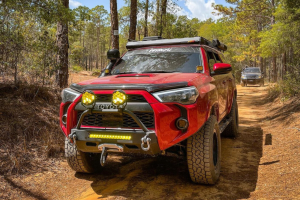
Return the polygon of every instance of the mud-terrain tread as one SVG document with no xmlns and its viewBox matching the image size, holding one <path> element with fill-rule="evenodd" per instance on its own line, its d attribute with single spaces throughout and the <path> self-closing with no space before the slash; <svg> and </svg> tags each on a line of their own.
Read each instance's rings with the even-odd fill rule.
<svg viewBox="0 0 300 200">
<path fill-rule="evenodd" d="M 238 136 L 238 125 L 239 127 L 238 123 L 239 123 L 237 119 L 236 121 L 236 113 L 238 116 L 238 107 L 237 102 L 235 97 L 234 96 L 232 107 L 230 113 L 228 117 L 232 117 L 232 120 L 225 129 L 223 133 L 222 132 L 222 136 L 228 137 L 232 137 L 233 138 Z M 237 112 L 234 111 L 237 109 Z M 238 117 L 237 118 L 238 120 Z"/>
<path fill-rule="evenodd" d="M 89 156 L 91 155 L 91 154 L 80 151 L 77 149 L 76 145 L 73 144 L 69 142 L 69 141 L 66 137 L 65 142 L 65 156 L 67 160 L 68 164 L 73 170 L 77 172 L 88 173 L 93 173 L 100 170 L 101 167 L 100 162 L 100 155 L 94 155 L 94 157 Z"/>
<path fill-rule="evenodd" d="M 220 174 L 220 166 L 221 150 L 220 152 L 221 143 L 218 125 L 217 123 L 217 119 L 215 116 L 211 116 L 206 123 L 200 130 L 199 132 L 188 138 L 187 143 L 187 159 L 190 176 L 193 182 L 197 183 L 213 185 L 217 182 Z M 215 170 L 215 168 L 211 156 L 211 152 L 212 148 L 210 145 L 210 141 L 214 131 L 214 126 L 217 126 L 219 151 L 218 156 L 219 157 L 218 162 L 218 166 L 216 172 L 211 169 Z"/>
</svg>

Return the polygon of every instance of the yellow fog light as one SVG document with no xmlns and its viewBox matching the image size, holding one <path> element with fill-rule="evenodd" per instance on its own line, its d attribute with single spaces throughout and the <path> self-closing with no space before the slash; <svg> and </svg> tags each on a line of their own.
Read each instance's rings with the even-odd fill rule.
<svg viewBox="0 0 300 200">
<path fill-rule="evenodd" d="M 129 135 L 110 135 L 98 134 L 94 133 L 96 134 L 90 134 L 89 138 L 90 136 L 90 138 L 103 139 L 112 139 L 127 140 L 131 140 L 131 136 Z"/>
<path fill-rule="evenodd" d="M 89 106 L 93 107 L 95 102 L 96 98 L 95 94 L 91 91 L 85 91 L 82 96 L 82 97 L 81 101 L 83 105 L 87 107 Z"/>
<path fill-rule="evenodd" d="M 120 90 L 118 90 L 113 93 L 112 104 L 117 106 L 125 104 L 127 99 L 127 96 L 124 91 Z"/>
</svg>

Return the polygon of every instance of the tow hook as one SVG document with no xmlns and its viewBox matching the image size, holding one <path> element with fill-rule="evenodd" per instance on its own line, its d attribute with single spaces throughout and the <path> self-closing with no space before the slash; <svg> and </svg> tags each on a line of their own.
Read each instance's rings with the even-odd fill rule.
<svg viewBox="0 0 300 200">
<path fill-rule="evenodd" d="M 76 145 L 76 141 L 77 137 L 75 132 L 74 132 L 70 134 L 69 134 L 68 138 L 71 143 L 75 143 L 73 144 Z"/>
<path fill-rule="evenodd" d="M 145 136 L 141 138 L 141 143 L 142 141 L 141 146 L 142 150 L 147 151 L 151 148 L 150 147 L 151 138 L 149 138 L 149 134 L 153 132 L 147 132 Z M 145 148 L 145 144 L 146 142 L 146 146 Z"/>
<path fill-rule="evenodd" d="M 101 151 L 102 151 L 100 159 L 100 163 L 102 167 L 103 165 L 104 167 L 108 153 L 109 152 L 123 152 L 123 146 L 117 144 L 113 144 L 106 143 L 98 145 L 98 149 Z"/>
<path fill-rule="evenodd" d="M 100 159 L 100 163 L 102 167 L 105 165 L 106 160 L 108 153 L 107 155 L 107 151 L 106 147 L 103 147 Z"/>
</svg>

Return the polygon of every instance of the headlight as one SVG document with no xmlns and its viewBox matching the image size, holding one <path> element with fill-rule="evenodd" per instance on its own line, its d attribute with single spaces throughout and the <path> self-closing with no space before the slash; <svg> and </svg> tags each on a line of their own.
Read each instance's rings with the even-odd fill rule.
<svg viewBox="0 0 300 200">
<path fill-rule="evenodd" d="M 198 91 L 196 87 L 192 86 L 193 87 L 188 87 L 179 89 L 175 89 L 164 91 L 153 93 L 154 96 L 161 102 L 177 102 L 183 104 L 190 104 L 194 103 L 199 95 Z"/>
<path fill-rule="evenodd" d="M 263 76 L 260 75 L 258 75 L 257 78 L 259 79 Z"/>
<path fill-rule="evenodd" d="M 68 102 L 72 102 L 81 95 L 80 94 L 80 93 L 76 91 L 69 88 L 65 88 L 67 89 L 63 89 L 61 93 L 62 101 L 64 103 Z"/>
<path fill-rule="evenodd" d="M 242 79 L 246 79 L 246 76 L 244 75 L 242 75 Z"/>
</svg>

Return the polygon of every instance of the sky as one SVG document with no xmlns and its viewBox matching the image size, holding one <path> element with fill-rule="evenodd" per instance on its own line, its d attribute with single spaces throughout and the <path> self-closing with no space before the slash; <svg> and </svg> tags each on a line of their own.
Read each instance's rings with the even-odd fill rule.
<svg viewBox="0 0 300 200">
<path fill-rule="evenodd" d="M 217 4 L 221 4 L 225 6 L 229 6 L 231 5 L 224 1 L 226 0 L 175 0 L 175 2 L 183 9 L 177 14 L 182 15 L 187 15 L 189 19 L 190 18 L 197 18 L 200 20 L 205 20 L 209 18 L 217 19 L 221 16 L 216 16 L 212 14 L 214 10 L 211 5 L 213 3 Z M 88 6 L 86 7 L 92 8 L 98 5 L 103 5 L 107 11 L 111 10 L 109 6 L 110 0 L 70 0 L 70 8 L 75 8 L 81 5 L 84 6 Z M 117 0 L 117 4 L 118 8 L 119 9 L 126 4 L 123 0 Z"/>
</svg>

